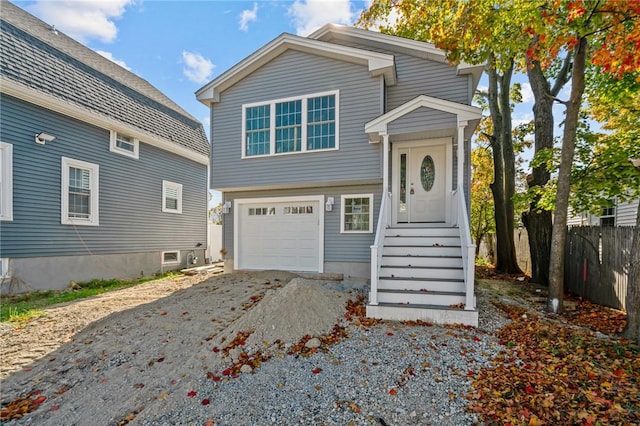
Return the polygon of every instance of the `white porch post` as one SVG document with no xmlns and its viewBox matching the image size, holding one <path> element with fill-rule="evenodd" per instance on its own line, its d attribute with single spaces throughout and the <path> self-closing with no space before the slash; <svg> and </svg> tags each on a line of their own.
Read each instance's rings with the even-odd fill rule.
<svg viewBox="0 0 640 426">
<path fill-rule="evenodd" d="M 465 145 L 464 136 L 464 130 L 468 125 L 468 121 L 458 121 L 457 146 L 457 183 L 456 188 L 459 192 L 463 190 L 464 173 L 464 143 Z"/>
<path fill-rule="evenodd" d="M 382 197 L 389 197 L 389 135 L 385 132 L 381 134 L 383 138 L 383 186 Z M 385 225 L 388 226 L 390 225 L 390 203 L 387 202 L 386 221 Z"/>
</svg>

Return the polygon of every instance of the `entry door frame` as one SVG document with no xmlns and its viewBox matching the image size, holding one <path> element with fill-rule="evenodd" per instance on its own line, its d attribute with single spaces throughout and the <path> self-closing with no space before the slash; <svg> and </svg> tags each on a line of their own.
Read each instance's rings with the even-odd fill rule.
<svg viewBox="0 0 640 426">
<path fill-rule="evenodd" d="M 400 199 L 400 150 L 414 148 L 419 148 L 440 145 L 445 145 L 445 151 L 445 226 L 452 226 L 453 222 L 451 215 L 452 209 L 452 188 L 453 158 L 452 154 L 453 148 L 453 139 L 449 137 L 437 138 L 411 141 L 401 142 L 393 142 L 392 147 L 391 175 L 392 209 L 392 222 L 393 226 L 412 225 L 410 216 L 408 222 L 398 222 L 398 215 Z M 413 223 L 422 223 L 426 227 L 430 223 L 420 222 Z"/>
<path fill-rule="evenodd" d="M 246 204 L 276 203 L 297 202 L 318 202 L 318 242 L 319 246 L 318 250 L 318 273 L 324 273 L 324 222 L 325 212 L 324 207 L 325 199 L 325 195 L 311 195 L 308 196 L 263 197 L 234 199 L 233 208 L 233 249 L 234 257 L 233 261 L 235 271 L 239 266 L 239 236 L 241 205 Z"/>
</svg>

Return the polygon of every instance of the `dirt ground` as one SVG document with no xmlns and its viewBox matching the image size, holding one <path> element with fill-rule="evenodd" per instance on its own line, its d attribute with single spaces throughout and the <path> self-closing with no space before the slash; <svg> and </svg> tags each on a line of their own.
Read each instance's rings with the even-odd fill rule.
<svg viewBox="0 0 640 426">
<path fill-rule="evenodd" d="M 93 413 L 92 424 L 116 424 L 142 409 L 160 403 L 172 392 L 185 393 L 195 372 L 212 368 L 223 363 L 222 357 L 211 349 L 210 340 L 241 316 L 271 289 L 280 288 L 295 276 L 288 273 L 267 271 L 248 274 L 239 273 L 214 277 L 204 275 L 161 280 L 46 309 L 46 315 L 19 327 L 3 328 L 0 332 L 1 385 L 0 403 L 4 406 L 23 397 L 25 406 L 32 405 L 33 400 L 39 400 L 37 412 L 47 412 L 47 424 L 84 424 L 86 413 Z M 115 410 L 95 410 L 95 404 L 107 404 Z M 66 409 L 57 410 L 63 402 Z M 185 353 L 184 347 L 195 348 Z"/>
</svg>

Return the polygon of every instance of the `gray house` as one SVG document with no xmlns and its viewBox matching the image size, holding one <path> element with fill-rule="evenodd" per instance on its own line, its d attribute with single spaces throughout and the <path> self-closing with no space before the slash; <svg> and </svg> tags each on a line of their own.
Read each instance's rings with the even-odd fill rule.
<svg viewBox="0 0 640 426">
<path fill-rule="evenodd" d="M 3 0 L 0 7 L 1 27 L 0 50 L 0 291 L 17 292 L 68 287 L 71 280 L 82 281 L 97 278 L 132 278 L 202 262 L 207 241 L 207 177 L 209 146 L 202 124 L 144 80 L 68 37 L 7 1 Z"/>
<path fill-rule="evenodd" d="M 374 317 L 478 324 L 473 289 L 474 257 L 468 227 L 470 138 L 481 117 L 481 111 L 470 104 L 483 67 L 449 66 L 443 52 L 429 44 L 338 25 L 327 25 L 305 38 L 284 33 L 197 91 L 197 98 L 210 108 L 212 142 L 211 187 L 222 192 L 226 211 L 223 234 L 227 269 L 243 270 L 262 269 L 340 273 L 346 276 L 370 278 L 371 284 L 367 314 Z"/>
</svg>

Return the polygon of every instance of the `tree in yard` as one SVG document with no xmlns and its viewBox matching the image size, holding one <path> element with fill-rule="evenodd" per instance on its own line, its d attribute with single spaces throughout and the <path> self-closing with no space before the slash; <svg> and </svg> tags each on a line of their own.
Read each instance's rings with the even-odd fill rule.
<svg viewBox="0 0 640 426">
<path fill-rule="evenodd" d="M 214 207 L 210 208 L 208 212 L 208 216 L 211 222 L 218 225 L 222 224 L 223 215 L 222 212 L 223 205 L 224 204 L 220 203 Z"/>
<path fill-rule="evenodd" d="M 640 28 L 637 23 L 640 18 L 640 1 L 620 2 L 612 0 L 557 0 L 552 4 L 545 4 L 540 7 L 537 14 L 532 15 L 530 31 L 537 40 L 527 51 L 527 56 L 539 60 L 543 68 L 556 58 L 562 50 L 573 51 L 573 63 L 571 71 L 571 90 L 568 101 L 564 102 L 566 110 L 558 175 L 551 245 L 549 275 L 549 294 L 547 308 L 550 312 L 557 313 L 563 311 L 564 275 L 564 255 L 566 236 L 567 215 L 571 190 L 570 181 L 575 149 L 576 137 L 585 88 L 589 56 L 592 65 L 599 67 L 600 71 L 613 77 L 620 78 L 629 73 L 637 73 L 640 68 Z"/>
<path fill-rule="evenodd" d="M 478 257 L 481 243 L 484 237 L 488 234 L 494 232 L 495 228 L 493 201 L 489 185 L 490 185 L 493 173 L 491 149 L 487 146 L 477 145 L 473 150 L 471 154 L 471 165 L 472 169 L 471 184 L 471 201 L 470 224 L 472 237 L 476 246 L 475 256 Z"/>
<path fill-rule="evenodd" d="M 522 31 L 523 25 L 510 25 L 522 16 L 505 7 L 500 7 L 496 1 L 480 0 L 472 2 L 463 2 L 456 0 L 446 0 L 417 2 L 413 0 L 374 0 L 370 7 L 360 16 L 359 25 L 366 27 L 378 27 L 384 32 L 408 38 L 430 42 L 447 52 L 449 60 L 454 63 L 466 62 L 476 64 L 485 63 L 489 82 L 487 98 L 492 124 L 492 132 L 488 137 L 492 151 L 494 175 L 490 188 L 494 199 L 494 212 L 496 228 L 497 250 L 496 270 L 509 273 L 521 273 L 516 257 L 513 233 L 514 225 L 515 159 L 512 135 L 511 102 L 510 95 L 512 76 L 517 65 L 516 58 L 523 57 L 521 45 L 524 36 Z M 379 25 L 393 13 L 398 13 L 398 20 L 393 24 Z M 518 1 L 516 6 L 530 8 L 529 2 Z"/>
</svg>

